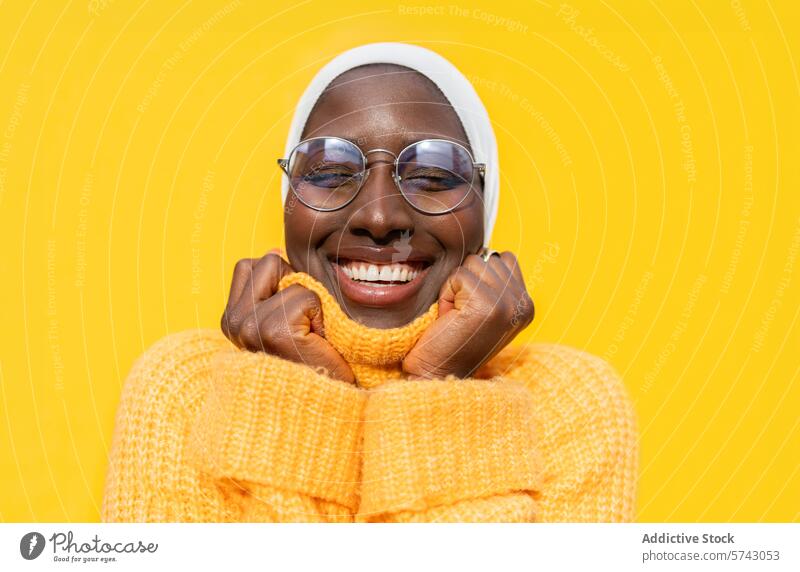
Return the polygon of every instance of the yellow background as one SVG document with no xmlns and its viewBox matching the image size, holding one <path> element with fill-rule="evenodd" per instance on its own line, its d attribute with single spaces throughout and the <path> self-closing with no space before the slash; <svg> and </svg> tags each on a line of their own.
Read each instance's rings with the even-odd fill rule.
<svg viewBox="0 0 800 572">
<path fill-rule="evenodd" d="M 346 48 L 372 41 L 409 41 L 434 49 L 455 63 L 475 84 L 495 124 L 501 154 L 502 208 L 493 247 L 519 253 L 538 313 L 522 340 L 546 340 L 582 347 L 611 361 L 623 375 L 638 410 L 641 439 L 638 521 L 800 521 L 800 358 L 800 82 L 798 75 L 800 15 L 794 1 L 576 2 L 539 1 L 438 4 L 367 2 L 182 2 L 102 0 L 67 2 L 0 2 L 0 193 L 2 337 L 0 355 L 0 520 L 96 521 L 116 406 L 127 369 L 144 348 L 168 332 L 218 324 L 234 262 L 241 257 L 258 256 L 282 241 L 278 167 L 294 103 L 319 65 Z"/>
</svg>

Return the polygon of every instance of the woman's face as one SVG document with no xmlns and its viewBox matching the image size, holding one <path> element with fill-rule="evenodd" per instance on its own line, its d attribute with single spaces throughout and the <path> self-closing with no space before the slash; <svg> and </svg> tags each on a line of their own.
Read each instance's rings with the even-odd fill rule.
<svg viewBox="0 0 800 572">
<path fill-rule="evenodd" d="M 440 288 L 449 274 L 460 265 L 467 254 L 478 252 L 483 242 L 483 206 L 481 190 L 473 191 L 455 211 L 437 215 L 425 214 L 413 208 L 400 193 L 392 178 L 393 156 L 380 152 L 367 154 L 368 177 L 355 199 L 343 208 L 329 212 L 320 212 L 307 207 L 289 195 L 285 210 L 285 238 L 289 261 L 296 270 L 306 272 L 324 284 L 351 317 L 370 327 L 387 328 L 402 326 L 426 311 L 437 299 Z M 403 67 L 381 64 L 355 68 L 339 76 L 319 99 L 308 120 L 302 137 L 335 136 L 355 142 L 365 153 L 373 149 L 387 149 L 396 155 L 410 143 L 429 138 L 449 139 L 470 148 L 458 116 L 432 82 L 423 75 Z M 355 280 L 370 264 L 407 273 L 406 282 Z"/>
</svg>

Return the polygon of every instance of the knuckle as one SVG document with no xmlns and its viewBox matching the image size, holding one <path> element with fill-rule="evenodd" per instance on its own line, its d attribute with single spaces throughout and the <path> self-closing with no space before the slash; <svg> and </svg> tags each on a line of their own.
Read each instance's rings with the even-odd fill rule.
<svg viewBox="0 0 800 572">
<path fill-rule="evenodd" d="M 244 258 L 237 261 L 234 267 L 234 274 L 241 274 L 246 272 L 250 270 L 252 266 L 252 261 L 248 258 Z"/>
<path fill-rule="evenodd" d="M 298 313 L 304 313 L 308 310 L 316 312 L 321 311 L 321 301 L 317 294 L 298 284 L 294 284 L 285 289 L 286 294 L 296 301 L 297 303 L 286 307 Z"/>
<path fill-rule="evenodd" d="M 535 313 L 535 309 L 533 301 L 527 292 L 523 292 L 518 298 L 512 309 L 512 315 L 511 319 L 514 326 L 524 327 L 531 323 Z"/>
<path fill-rule="evenodd" d="M 263 257 L 263 263 L 272 277 L 278 278 L 285 274 L 285 269 L 288 268 L 288 265 L 281 255 L 273 252 L 274 253 L 269 253 Z"/>
<path fill-rule="evenodd" d="M 275 258 L 277 258 L 275 254 L 268 253 L 258 260 L 257 265 L 260 271 L 272 272 L 277 265 Z"/>
<path fill-rule="evenodd" d="M 231 339 L 233 335 L 233 325 L 230 319 L 227 311 L 222 314 L 220 321 L 220 327 L 222 331 L 227 338 Z"/>
<path fill-rule="evenodd" d="M 243 321 L 237 335 L 244 345 L 250 349 L 262 347 L 262 337 L 259 323 L 255 316 L 251 315 Z"/>
<path fill-rule="evenodd" d="M 282 314 L 278 316 L 272 315 L 266 319 L 262 320 L 259 326 L 261 339 L 266 343 L 274 346 L 279 344 L 281 340 L 286 339 L 291 336 L 291 331 L 288 323 Z"/>
<path fill-rule="evenodd" d="M 241 324 L 241 317 L 235 310 L 226 310 L 223 314 L 221 320 L 221 326 L 223 331 L 229 338 L 234 337 L 238 334 Z"/>
</svg>

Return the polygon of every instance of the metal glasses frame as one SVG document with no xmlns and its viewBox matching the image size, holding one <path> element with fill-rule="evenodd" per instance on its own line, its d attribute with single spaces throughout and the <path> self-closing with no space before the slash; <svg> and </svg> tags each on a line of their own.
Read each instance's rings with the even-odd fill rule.
<svg viewBox="0 0 800 572">
<path fill-rule="evenodd" d="M 397 154 L 382 148 L 378 148 L 363 152 L 360 147 L 350 140 L 334 136 L 320 136 L 302 140 L 293 148 L 287 159 L 279 158 L 277 163 L 289 179 L 289 186 L 294 194 L 301 203 L 310 208 L 322 212 L 329 212 L 338 210 L 350 204 L 360 192 L 369 176 L 370 170 L 366 168 L 367 164 L 367 155 L 377 152 L 387 153 L 394 156 L 392 178 L 400 193 L 411 206 L 422 213 L 431 215 L 442 214 L 455 210 L 471 194 L 467 192 L 458 203 L 446 210 L 430 212 L 424 210 L 413 204 L 403 191 L 401 184 L 402 179 L 399 174 L 399 157 L 411 147 L 427 142 L 442 142 L 457 146 L 464 150 L 472 163 L 473 169 L 477 169 L 482 178 L 485 173 L 487 164 L 475 162 L 473 155 L 465 146 L 453 141 L 445 139 L 425 139 L 411 143 L 405 147 Z M 314 206 L 307 203 L 294 188 L 289 170 L 290 161 L 299 147 L 311 141 L 323 139 L 332 139 L 341 141 L 355 148 L 361 156 L 361 160 L 365 174 L 361 180 L 359 186 L 349 199 L 341 205 L 330 208 L 323 208 Z M 470 185 L 470 191 L 473 187 L 474 178 Z"/>
</svg>

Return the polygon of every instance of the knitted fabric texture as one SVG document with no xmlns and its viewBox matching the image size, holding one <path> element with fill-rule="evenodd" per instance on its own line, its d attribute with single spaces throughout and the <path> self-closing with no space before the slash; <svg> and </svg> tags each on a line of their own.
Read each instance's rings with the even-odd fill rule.
<svg viewBox="0 0 800 572">
<path fill-rule="evenodd" d="M 567 346 L 543 343 L 507 347 L 469 379 L 405 380 L 399 363 L 438 314 L 436 304 L 406 327 L 385 330 L 371 329 L 348 318 L 328 291 L 310 276 L 298 272 L 282 279 L 280 289 L 298 283 L 316 292 L 322 302 L 325 337 L 348 360 L 357 378 L 356 386 L 334 379 L 311 367 L 259 352 L 239 351 L 217 330 L 191 330 L 170 335 L 155 343 L 135 363 L 126 381 L 116 419 L 101 516 L 106 522 L 491 522 L 618 522 L 634 520 L 638 458 L 636 418 L 627 390 L 615 370 L 600 358 Z"/>
<path fill-rule="evenodd" d="M 370 328 L 352 319 L 347 315 L 331 293 L 318 281 L 306 273 L 298 272 L 286 276 L 279 282 L 278 291 L 296 283 L 318 294 L 321 302 L 325 332 L 325 337 L 350 365 L 360 387 L 371 388 L 402 376 L 401 362 L 426 330 L 438 316 L 438 303 L 432 304 L 428 310 L 409 324 L 400 328 L 384 329 Z"/>
</svg>

